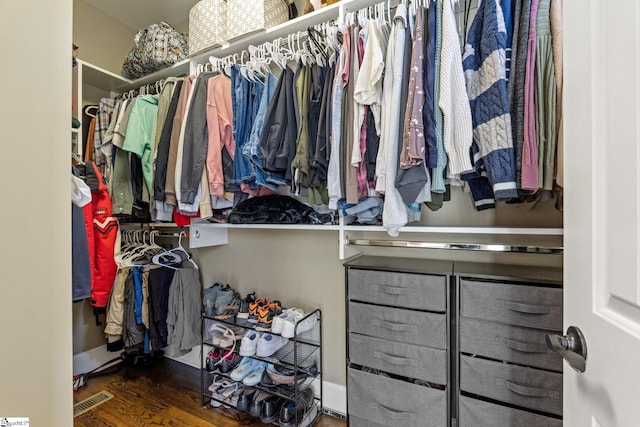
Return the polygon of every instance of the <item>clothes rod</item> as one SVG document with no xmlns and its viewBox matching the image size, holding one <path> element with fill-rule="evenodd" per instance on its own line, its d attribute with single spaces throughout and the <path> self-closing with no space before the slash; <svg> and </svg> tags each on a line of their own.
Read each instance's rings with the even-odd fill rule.
<svg viewBox="0 0 640 427">
<path fill-rule="evenodd" d="M 527 246 L 475 243 L 448 243 L 428 242 L 406 241 L 384 240 L 352 239 L 345 239 L 346 245 L 363 246 L 392 247 L 407 248 L 451 250 L 485 251 L 490 252 L 532 253 L 535 254 L 550 254 L 559 255 L 563 254 L 563 247 Z"/>
</svg>

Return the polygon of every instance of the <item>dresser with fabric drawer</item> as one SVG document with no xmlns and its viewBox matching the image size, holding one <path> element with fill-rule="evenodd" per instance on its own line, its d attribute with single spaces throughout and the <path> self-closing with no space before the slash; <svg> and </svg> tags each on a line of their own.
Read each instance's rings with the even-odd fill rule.
<svg viewBox="0 0 640 427">
<path fill-rule="evenodd" d="M 454 266 L 457 316 L 457 367 L 454 371 L 458 385 L 457 427 L 562 427 L 562 357 L 547 348 L 544 334 L 562 334 L 563 326 L 562 269 L 456 262 Z"/>
<path fill-rule="evenodd" d="M 411 259 L 363 256 L 346 263 L 347 307 L 347 401 L 349 425 L 353 427 L 379 427 L 398 426 L 441 427 L 450 425 L 451 412 L 450 345 L 450 290 L 452 262 Z"/>
</svg>

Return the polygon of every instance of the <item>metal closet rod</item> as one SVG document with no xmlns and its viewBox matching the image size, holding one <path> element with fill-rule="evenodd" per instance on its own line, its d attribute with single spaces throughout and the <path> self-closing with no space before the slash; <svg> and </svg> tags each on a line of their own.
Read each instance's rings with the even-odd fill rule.
<svg viewBox="0 0 640 427">
<path fill-rule="evenodd" d="M 563 247 L 533 246 L 508 245 L 498 244 L 472 243 L 445 243 L 435 242 L 413 241 L 381 240 L 359 239 L 351 239 L 347 238 L 345 241 L 346 245 L 360 246 L 394 247 L 405 248 L 452 250 L 480 251 L 491 252 L 529 253 L 538 254 L 550 254 L 559 255 L 563 254 Z"/>
</svg>

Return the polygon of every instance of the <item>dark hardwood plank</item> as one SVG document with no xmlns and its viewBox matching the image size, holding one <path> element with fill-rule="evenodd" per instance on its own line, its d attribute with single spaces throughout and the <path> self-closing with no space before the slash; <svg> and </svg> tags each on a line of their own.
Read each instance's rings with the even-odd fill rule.
<svg viewBox="0 0 640 427">
<path fill-rule="evenodd" d="M 159 359 L 150 366 L 144 367 L 136 367 L 124 366 L 114 374 L 90 377 L 86 385 L 74 392 L 74 404 L 104 390 L 111 393 L 116 397 L 75 418 L 74 427 L 155 426 L 186 427 L 228 427 L 249 426 L 262 427 L 269 426 L 256 419 L 233 409 L 202 407 L 201 403 L 199 370 L 168 359 Z M 346 421 L 323 415 L 314 427 L 345 427 Z"/>
</svg>

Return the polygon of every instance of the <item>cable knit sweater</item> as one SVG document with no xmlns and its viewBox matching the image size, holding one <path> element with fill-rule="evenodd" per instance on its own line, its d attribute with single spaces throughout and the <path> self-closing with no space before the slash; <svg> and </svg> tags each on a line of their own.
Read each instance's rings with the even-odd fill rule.
<svg viewBox="0 0 640 427">
<path fill-rule="evenodd" d="M 480 174 L 484 168 L 496 200 L 506 200 L 517 196 L 514 156 L 511 128 L 511 121 L 506 78 L 506 29 L 499 0 L 482 1 L 469 31 L 463 61 L 473 121 L 474 151 L 476 159 L 475 170 Z"/>
<path fill-rule="evenodd" d="M 439 105 L 443 114 L 443 141 L 445 150 L 448 156 L 448 176 L 451 177 L 472 169 L 470 157 L 470 148 L 472 141 L 472 124 L 471 113 L 466 91 L 464 75 L 461 63 L 461 55 L 455 17 L 451 0 L 444 0 L 442 22 L 442 39 L 440 73 L 440 92 Z"/>
</svg>

